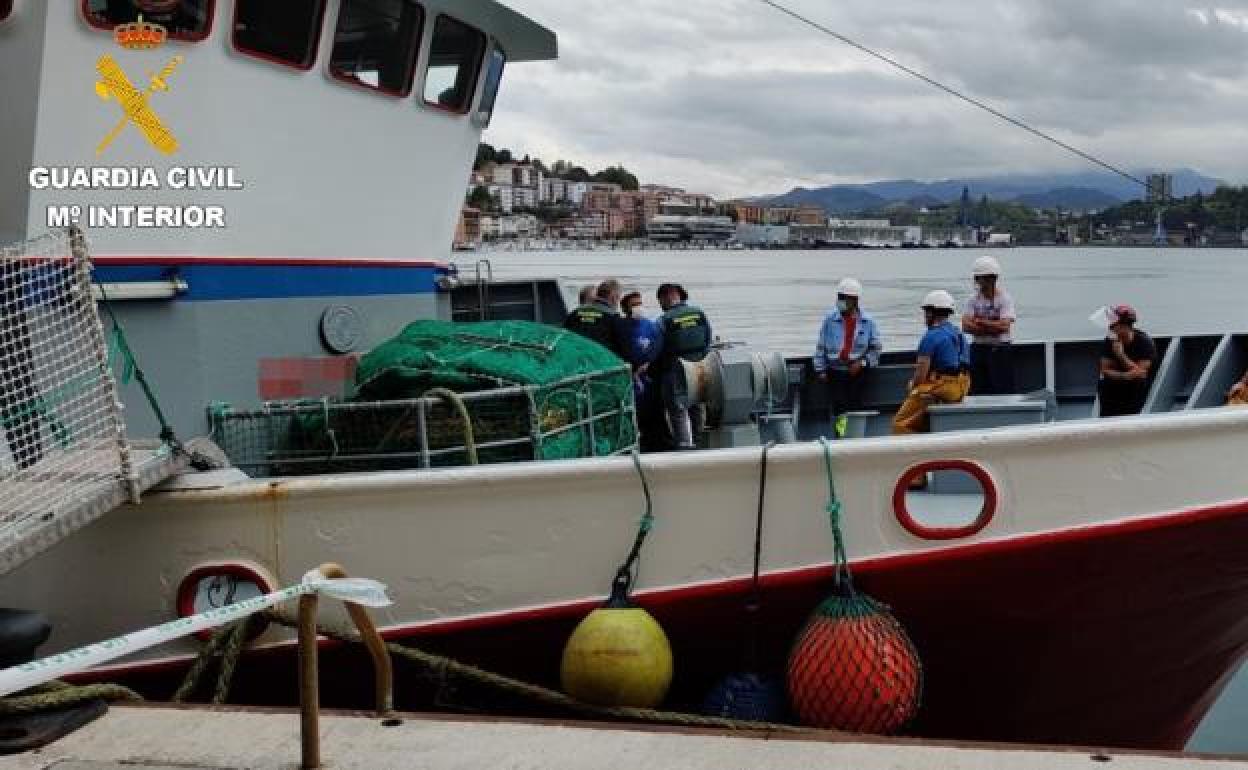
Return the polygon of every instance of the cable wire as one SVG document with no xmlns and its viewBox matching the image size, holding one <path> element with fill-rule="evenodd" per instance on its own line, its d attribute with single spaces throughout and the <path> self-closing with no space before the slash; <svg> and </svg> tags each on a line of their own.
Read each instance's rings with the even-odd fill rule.
<svg viewBox="0 0 1248 770">
<path fill-rule="evenodd" d="M 973 97 L 940 82 L 817 22 L 773 0 L 759 0 L 764 4 L 885 63 L 942 91 L 993 115 L 998 118 L 1057 146 L 1087 161 L 1140 185 L 1151 192 L 1149 183 L 1118 167 L 1003 112 Z"/>
</svg>

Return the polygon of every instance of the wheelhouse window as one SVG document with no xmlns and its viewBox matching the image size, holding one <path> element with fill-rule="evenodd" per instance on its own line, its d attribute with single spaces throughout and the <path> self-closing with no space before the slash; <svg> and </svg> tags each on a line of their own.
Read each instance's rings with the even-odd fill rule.
<svg viewBox="0 0 1248 770">
<path fill-rule="evenodd" d="M 236 49 L 245 54 L 306 70 L 314 64 L 327 0 L 236 0 L 233 24 L 233 43 Z"/>
<path fill-rule="evenodd" d="M 405 96 L 410 93 L 423 22 L 423 8 L 409 0 L 342 0 L 335 32 L 330 71 L 336 78 L 392 95 Z"/>
<path fill-rule="evenodd" d="M 424 89 L 424 100 L 429 104 L 451 110 L 463 112 L 467 110 L 472 98 L 486 43 L 485 35 L 480 31 L 447 16 L 439 16 L 435 25 Z"/>
<path fill-rule="evenodd" d="M 476 120 L 482 127 L 486 127 L 490 124 L 500 86 L 506 59 L 506 53 L 496 44 L 491 50 L 486 62 L 482 97 L 476 113 Z"/>
<path fill-rule="evenodd" d="M 13 6 L 13 0 L 0 0 L 0 21 L 4 20 L 11 14 Z"/>
<path fill-rule="evenodd" d="M 135 22 L 141 14 L 145 20 L 165 27 L 171 38 L 193 41 L 203 40 L 210 32 L 214 11 L 214 0 L 83 0 L 83 12 L 89 24 L 97 28 L 110 30 L 119 25 Z"/>
</svg>

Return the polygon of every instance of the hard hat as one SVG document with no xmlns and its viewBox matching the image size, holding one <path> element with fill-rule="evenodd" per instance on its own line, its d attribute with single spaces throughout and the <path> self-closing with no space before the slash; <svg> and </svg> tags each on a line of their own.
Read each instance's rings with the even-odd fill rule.
<svg viewBox="0 0 1248 770">
<path fill-rule="evenodd" d="M 973 276 L 977 277 L 984 276 L 999 276 L 1001 273 L 1001 267 L 998 261 L 994 258 L 990 256 L 984 256 L 975 260 L 973 267 Z"/>
<path fill-rule="evenodd" d="M 851 277 L 846 277 L 840 281 L 837 287 L 837 294 L 849 296 L 856 298 L 860 298 L 862 294 L 862 286 L 859 281 Z"/>
<path fill-rule="evenodd" d="M 955 307 L 955 303 L 954 299 L 950 293 L 944 290 L 935 290 L 927 294 L 924 299 L 922 305 L 923 308 L 943 309 L 952 311 Z"/>
</svg>

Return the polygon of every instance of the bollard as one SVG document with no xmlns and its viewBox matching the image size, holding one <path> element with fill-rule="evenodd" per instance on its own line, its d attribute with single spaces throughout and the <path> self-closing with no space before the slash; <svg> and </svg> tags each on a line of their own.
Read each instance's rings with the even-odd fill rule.
<svg viewBox="0 0 1248 770">
<path fill-rule="evenodd" d="M 298 609 L 298 651 L 302 770 L 321 770 L 319 732 L 319 691 L 317 627 L 318 594 L 312 593 L 300 597 Z M 348 612 L 370 654 L 374 665 L 377 709 L 378 717 L 384 717 L 393 710 L 393 678 L 392 663 L 383 641 L 366 609 L 362 606 L 344 601 Z M 344 569 L 337 564 L 327 563 L 317 569 L 327 579 L 349 577 Z"/>
</svg>

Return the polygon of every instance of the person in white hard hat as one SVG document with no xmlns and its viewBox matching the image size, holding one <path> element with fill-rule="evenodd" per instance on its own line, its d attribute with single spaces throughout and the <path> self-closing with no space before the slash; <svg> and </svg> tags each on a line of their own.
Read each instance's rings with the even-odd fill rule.
<svg viewBox="0 0 1248 770">
<path fill-rule="evenodd" d="M 962 317 L 962 330 L 972 336 L 971 361 L 972 395 L 1010 394 L 1015 392 L 1014 371 L 1012 356 L 1012 327 L 1017 318 L 1014 302 L 1009 293 L 1000 285 L 1001 267 L 998 261 L 989 255 L 976 259 L 972 270 L 977 293 L 966 303 Z"/>
<path fill-rule="evenodd" d="M 934 403 L 956 403 L 962 401 L 970 390 L 969 359 L 969 346 L 963 333 L 951 322 L 956 303 L 948 291 L 936 290 L 926 295 L 921 305 L 927 330 L 918 346 L 915 375 L 909 384 L 909 393 L 893 419 L 893 434 L 910 434 L 929 431 L 928 407 Z"/>
<path fill-rule="evenodd" d="M 822 323 L 813 360 L 813 368 L 819 381 L 827 385 L 832 433 L 839 438 L 844 435 L 847 412 L 861 409 L 861 398 L 867 371 L 878 364 L 882 346 L 878 325 L 861 307 L 862 287 L 858 280 L 846 276 L 837 286 L 837 306 L 829 312 Z"/>
</svg>

